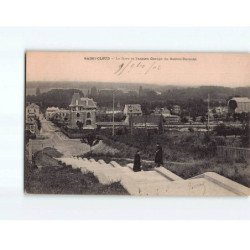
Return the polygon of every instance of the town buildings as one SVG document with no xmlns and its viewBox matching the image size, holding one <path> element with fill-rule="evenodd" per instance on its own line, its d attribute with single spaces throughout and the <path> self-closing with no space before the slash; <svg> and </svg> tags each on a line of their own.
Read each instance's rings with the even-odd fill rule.
<svg viewBox="0 0 250 250">
<path fill-rule="evenodd" d="M 26 118 L 33 117 L 39 117 L 40 111 L 40 107 L 37 105 L 33 103 L 29 104 L 26 106 Z"/>
<path fill-rule="evenodd" d="M 80 121 L 83 125 L 83 129 L 96 128 L 96 112 L 97 106 L 96 102 L 92 99 L 84 97 L 80 97 L 80 93 L 74 93 L 72 100 L 69 106 L 70 110 L 69 117 L 69 127 L 73 128 L 77 128 Z"/>
<path fill-rule="evenodd" d="M 27 117 L 25 123 L 25 131 L 29 131 L 32 134 L 37 135 L 39 133 L 38 124 L 37 118 L 33 117 Z"/>
<path fill-rule="evenodd" d="M 131 116 L 132 117 L 137 116 L 141 116 L 142 114 L 141 105 L 139 104 L 125 104 L 124 111 L 123 110 L 124 115 L 126 115 L 125 123 L 129 124 Z"/>
<path fill-rule="evenodd" d="M 69 124 L 70 118 L 70 110 L 60 109 L 59 110 L 52 113 L 51 112 L 50 119 L 51 120 L 52 120 L 59 123 L 66 125 Z"/>
<path fill-rule="evenodd" d="M 172 114 L 179 115 L 181 113 L 181 109 L 179 105 L 173 105 L 171 112 L 172 110 Z"/>
<path fill-rule="evenodd" d="M 237 113 L 246 113 L 250 112 L 250 99 L 247 97 L 234 97 L 228 101 L 228 112 L 232 114 Z"/>
<path fill-rule="evenodd" d="M 37 104 L 33 103 L 26 105 L 25 125 L 25 131 L 29 131 L 30 133 L 35 135 L 39 133 L 38 122 L 40 114 L 40 108 Z"/>
<path fill-rule="evenodd" d="M 141 105 L 139 104 L 125 104 L 124 111 L 122 112 L 126 115 L 130 115 L 135 116 L 142 115 Z"/>
<path fill-rule="evenodd" d="M 54 114 L 55 113 L 59 111 L 60 109 L 57 107 L 48 107 L 46 110 L 45 114 L 45 118 L 48 120 L 52 119 L 51 118 Z"/>
</svg>

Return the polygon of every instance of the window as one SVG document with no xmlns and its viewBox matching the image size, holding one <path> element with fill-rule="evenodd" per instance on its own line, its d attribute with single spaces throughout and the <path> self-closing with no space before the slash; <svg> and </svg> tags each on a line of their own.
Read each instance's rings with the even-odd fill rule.
<svg viewBox="0 0 250 250">
<path fill-rule="evenodd" d="M 80 114 L 78 113 L 75 115 L 78 117 L 80 117 Z"/>
<path fill-rule="evenodd" d="M 86 123 L 86 125 L 91 125 L 91 120 L 87 120 Z"/>
<path fill-rule="evenodd" d="M 89 111 L 87 114 L 87 118 L 91 118 L 91 113 Z"/>
</svg>

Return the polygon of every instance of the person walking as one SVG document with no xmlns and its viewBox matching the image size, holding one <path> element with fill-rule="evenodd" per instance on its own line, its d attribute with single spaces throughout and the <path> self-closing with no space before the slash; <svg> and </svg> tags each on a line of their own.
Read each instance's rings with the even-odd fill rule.
<svg viewBox="0 0 250 250">
<path fill-rule="evenodd" d="M 138 150 L 135 155 L 134 157 L 134 161 L 133 170 L 134 172 L 138 172 L 141 171 L 141 162 L 140 151 Z"/>
<path fill-rule="evenodd" d="M 157 147 L 155 155 L 155 161 L 156 167 L 159 167 L 163 165 L 163 152 L 162 147 L 158 144 L 160 143 L 157 143 Z"/>
</svg>

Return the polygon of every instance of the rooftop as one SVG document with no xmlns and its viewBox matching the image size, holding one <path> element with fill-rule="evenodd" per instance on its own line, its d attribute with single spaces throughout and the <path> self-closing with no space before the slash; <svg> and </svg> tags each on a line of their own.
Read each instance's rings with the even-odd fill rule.
<svg viewBox="0 0 250 250">
<path fill-rule="evenodd" d="M 37 104 L 33 103 L 30 104 L 26 106 L 29 108 L 39 108 L 39 106 Z"/>
<path fill-rule="evenodd" d="M 249 103 L 250 101 L 250 99 L 247 97 L 235 97 L 231 99 L 230 98 L 230 102 L 231 100 L 235 100 L 237 102 L 242 102 L 240 103 L 245 102 Z"/>
<path fill-rule="evenodd" d="M 124 108 L 124 113 L 128 113 L 133 114 L 142 113 L 141 106 L 140 104 L 126 104 Z"/>
<path fill-rule="evenodd" d="M 72 100 L 69 106 L 71 107 L 74 106 L 80 106 L 92 108 L 96 108 L 97 106 L 96 102 L 93 101 L 95 100 L 85 97 L 80 97 L 80 94 L 78 93 L 74 93 L 73 98 L 72 96 Z"/>
</svg>

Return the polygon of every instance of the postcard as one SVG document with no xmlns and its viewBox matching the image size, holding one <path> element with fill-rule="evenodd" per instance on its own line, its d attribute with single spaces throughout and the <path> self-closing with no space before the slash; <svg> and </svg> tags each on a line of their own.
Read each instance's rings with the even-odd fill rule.
<svg viewBox="0 0 250 250">
<path fill-rule="evenodd" d="M 24 193 L 37 194 L 122 195 L 149 196 L 245 196 L 250 195 L 250 153 L 249 128 L 250 106 L 250 53 L 180 53 L 158 52 L 94 52 L 60 51 L 27 51 L 25 57 L 26 63 L 25 102 Z"/>
</svg>

